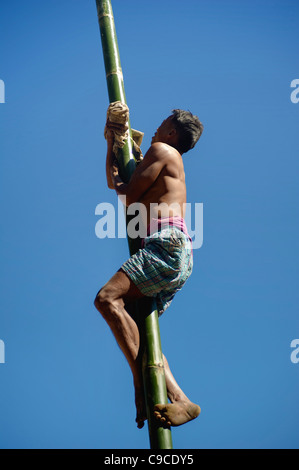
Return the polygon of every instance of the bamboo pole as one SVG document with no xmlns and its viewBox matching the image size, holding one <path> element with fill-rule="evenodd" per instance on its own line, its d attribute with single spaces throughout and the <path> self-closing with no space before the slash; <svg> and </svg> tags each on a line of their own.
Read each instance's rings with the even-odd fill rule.
<svg viewBox="0 0 299 470">
<path fill-rule="evenodd" d="M 166 428 L 158 424 L 153 414 L 153 406 L 159 403 L 163 404 L 168 402 L 161 345 L 158 313 L 154 299 L 145 298 L 137 302 L 137 309 L 139 313 L 139 327 L 143 354 L 142 361 L 142 370 L 147 410 L 150 444 L 152 449 L 172 449 L 172 440 L 170 428 Z M 100 29 L 107 84 L 109 99 L 110 103 L 116 101 L 126 102 L 124 84 L 112 8 L 110 0 L 96 0 L 97 10 Z M 119 152 L 117 156 L 120 166 L 121 176 L 125 182 L 129 182 L 136 165 L 132 150 L 131 138 L 128 138 L 126 145 Z M 134 254 L 140 247 L 140 239 L 133 240 L 128 236 L 128 240 L 130 255 Z M 129 129 L 131 137 L 131 128 L 129 122 Z M 127 224 L 129 220 L 127 215 Z"/>
</svg>

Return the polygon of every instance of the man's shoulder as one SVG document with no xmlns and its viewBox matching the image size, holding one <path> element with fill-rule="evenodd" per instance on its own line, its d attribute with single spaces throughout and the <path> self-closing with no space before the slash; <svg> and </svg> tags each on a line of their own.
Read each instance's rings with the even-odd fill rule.
<svg viewBox="0 0 299 470">
<path fill-rule="evenodd" d="M 176 158 L 181 157 L 181 156 L 177 150 L 173 147 L 165 143 L 161 142 L 155 142 L 150 146 L 149 151 L 153 158 L 159 159 L 163 159 Z"/>
</svg>

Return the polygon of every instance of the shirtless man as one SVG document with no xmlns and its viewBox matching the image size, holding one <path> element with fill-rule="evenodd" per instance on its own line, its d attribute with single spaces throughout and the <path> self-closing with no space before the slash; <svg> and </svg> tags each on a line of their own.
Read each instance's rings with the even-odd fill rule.
<svg viewBox="0 0 299 470">
<path fill-rule="evenodd" d="M 146 210 L 146 218 L 144 222 L 149 229 L 140 250 L 125 262 L 112 278 L 101 288 L 95 299 L 95 306 L 108 324 L 127 360 L 132 371 L 135 390 L 135 401 L 137 412 L 136 422 L 139 428 L 143 427 L 146 416 L 140 364 L 138 358 L 140 341 L 138 328 L 135 321 L 125 308 L 127 303 L 145 296 L 155 297 L 159 315 L 168 307 L 176 292 L 181 289 L 191 273 L 193 263 L 191 239 L 188 235 L 184 221 L 186 195 L 185 176 L 182 155 L 195 146 L 203 131 L 203 126 L 197 117 L 186 111 L 176 109 L 160 126 L 152 139 L 151 145 L 144 158 L 134 172 L 129 183 L 124 183 L 120 177 L 116 160 L 112 150 L 114 141 L 113 125 L 108 123 L 107 150 L 106 168 L 108 187 L 115 190 L 119 196 L 126 196 L 126 206 L 136 202 L 142 203 Z M 178 426 L 198 417 L 201 408 L 190 401 L 174 379 L 165 356 L 163 356 L 168 397 L 171 403 L 157 404 L 154 412 L 157 419 L 166 426 Z"/>
</svg>

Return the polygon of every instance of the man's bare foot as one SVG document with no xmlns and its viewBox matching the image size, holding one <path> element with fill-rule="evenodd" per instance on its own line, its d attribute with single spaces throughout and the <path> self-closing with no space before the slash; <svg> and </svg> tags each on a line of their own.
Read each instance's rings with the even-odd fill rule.
<svg viewBox="0 0 299 470">
<path fill-rule="evenodd" d="M 200 414 L 201 410 L 199 406 L 191 402 L 178 401 L 173 403 L 165 405 L 159 404 L 154 407 L 154 412 L 156 419 L 160 421 L 163 424 L 169 426 L 179 426 L 188 422 L 196 418 Z"/>
</svg>

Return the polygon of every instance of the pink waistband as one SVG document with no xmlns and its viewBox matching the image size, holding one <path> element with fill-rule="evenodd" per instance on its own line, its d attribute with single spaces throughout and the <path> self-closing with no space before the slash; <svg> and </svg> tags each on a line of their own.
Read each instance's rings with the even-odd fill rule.
<svg viewBox="0 0 299 470">
<path fill-rule="evenodd" d="M 188 236 L 192 244 L 192 240 L 188 232 L 187 227 L 185 221 L 182 217 L 178 216 L 173 216 L 175 217 L 167 217 L 159 219 L 157 219 L 153 218 L 147 228 L 147 236 L 161 230 L 162 229 L 169 226 L 173 226 L 178 228 L 180 230 L 187 236 Z M 144 239 L 142 239 L 142 244 L 141 242 L 142 249 L 144 246 Z"/>
</svg>

